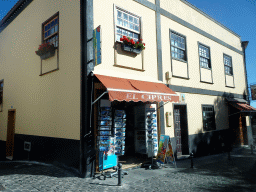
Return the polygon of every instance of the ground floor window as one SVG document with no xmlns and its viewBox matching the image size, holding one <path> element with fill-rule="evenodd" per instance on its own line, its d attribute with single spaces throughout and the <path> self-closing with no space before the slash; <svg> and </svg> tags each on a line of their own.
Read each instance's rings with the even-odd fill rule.
<svg viewBox="0 0 256 192">
<path fill-rule="evenodd" d="M 215 121 L 214 106 L 208 105 L 202 105 L 203 119 L 203 130 L 206 131 L 216 130 Z"/>
</svg>

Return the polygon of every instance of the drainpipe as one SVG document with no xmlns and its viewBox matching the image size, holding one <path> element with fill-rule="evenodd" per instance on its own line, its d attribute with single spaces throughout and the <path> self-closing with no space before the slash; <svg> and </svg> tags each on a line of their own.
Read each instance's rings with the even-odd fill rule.
<svg viewBox="0 0 256 192">
<path fill-rule="evenodd" d="M 244 66 L 245 74 L 245 78 L 247 79 L 245 79 L 247 90 L 247 97 L 246 99 L 248 102 L 250 106 L 249 94 L 248 79 L 247 75 L 246 62 L 246 58 L 245 49 L 247 48 L 249 41 L 244 41 L 242 42 L 243 54 Z"/>
<path fill-rule="evenodd" d="M 93 0 L 80 0 L 80 35 L 81 43 L 80 41 L 81 54 L 80 52 L 81 58 L 81 68 L 80 101 L 80 153 L 79 170 L 82 178 L 88 177 L 91 172 L 91 175 L 93 171 L 93 166 L 94 162 L 90 162 L 94 152 L 93 147 L 94 149 L 93 143 L 89 142 L 89 137 L 92 137 L 92 131 L 90 126 L 91 94 L 91 88 L 92 88 L 90 84 L 91 80 L 90 73 L 94 70 L 93 57 Z"/>
<path fill-rule="evenodd" d="M 250 106 L 249 92 L 248 79 L 246 65 L 246 58 L 245 49 L 247 48 L 249 41 L 243 41 L 242 43 L 243 53 L 244 58 L 243 56 L 244 64 L 245 76 L 247 92 L 247 97 L 246 99 L 248 102 Z M 247 129 L 248 145 L 253 145 L 252 127 L 251 126 L 251 116 L 249 116 L 249 127 L 248 125 Z"/>
</svg>

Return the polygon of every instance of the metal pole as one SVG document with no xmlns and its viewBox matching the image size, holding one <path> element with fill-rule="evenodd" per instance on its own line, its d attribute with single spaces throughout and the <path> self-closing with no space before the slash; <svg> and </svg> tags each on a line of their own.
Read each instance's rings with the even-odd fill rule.
<svg viewBox="0 0 256 192">
<path fill-rule="evenodd" d="M 122 184 L 122 164 L 120 163 L 118 163 L 118 186 L 121 186 Z"/>
<path fill-rule="evenodd" d="M 191 168 L 193 168 L 193 153 L 190 154 L 191 162 Z"/>
</svg>

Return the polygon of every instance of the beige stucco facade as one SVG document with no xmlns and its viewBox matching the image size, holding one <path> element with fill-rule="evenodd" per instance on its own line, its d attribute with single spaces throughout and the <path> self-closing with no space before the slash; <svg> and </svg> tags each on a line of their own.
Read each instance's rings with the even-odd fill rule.
<svg viewBox="0 0 256 192">
<path fill-rule="evenodd" d="M 186 4 L 180 0 L 161 0 L 160 3 L 161 8 L 165 10 L 195 26 L 208 33 L 209 33 L 215 37 L 222 40 L 227 43 L 240 50 L 242 50 L 241 45 L 240 39 L 238 36 L 234 35 L 221 26 L 214 22 L 210 19 L 196 10 Z"/>
<path fill-rule="evenodd" d="M 182 93 L 185 99 L 179 103 L 164 103 L 163 107 L 158 110 L 158 131 L 175 138 L 174 127 L 174 108 L 180 105 L 185 106 L 188 136 L 204 133 L 209 134 L 203 128 L 203 105 L 214 106 L 216 130 L 209 131 L 214 132 L 229 129 L 228 105 L 222 94 L 233 94 L 240 97 L 247 94 L 243 52 L 239 36 L 197 9 L 181 0 L 109 0 L 103 3 L 102 0 L 87 1 L 93 3 L 93 28 L 101 27 L 101 63 L 93 68 L 93 73 L 103 75 L 138 80 L 163 83 L 172 88 L 180 97 Z M 83 60 L 81 50 L 88 45 L 81 41 L 81 10 L 79 0 L 62 1 L 52 0 L 33 0 L 11 23 L 0 32 L 0 81 L 4 79 L 3 96 L 3 109 L 0 113 L 0 141 L 6 141 L 7 133 L 8 109 L 16 109 L 15 134 L 68 139 L 76 141 L 77 157 L 82 153 L 82 147 L 81 131 L 88 125 L 81 125 L 81 119 L 87 117 L 81 117 L 81 90 L 81 63 L 92 62 Z M 146 49 L 139 54 L 122 51 L 121 42 L 116 40 L 117 17 L 116 8 L 140 19 L 140 37 L 146 45 Z M 59 45 L 54 57 L 42 61 L 35 53 L 42 41 L 42 24 L 56 13 L 59 13 Z M 186 38 L 186 57 L 185 62 L 171 57 L 170 30 Z M 199 61 L 199 43 L 210 48 L 210 57 L 211 69 L 201 68 Z M 231 57 L 233 75 L 225 75 L 223 58 L 224 54 Z M 42 73 L 53 70 L 59 65 L 59 69 L 41 76 L 41 61 L 42 63 Z M 169 115 L 169 126 L 167 126 L 166 115 L 167 111 Z M 92 55 L 92 49 L 88 49 L 88 55 Z M 248 117 L 245 126 L 250 126 Z M 93 37 L 88 37 L 89 42 Z M 169 79 L 165 77 L 169 73 Z"/>
<path fill-rule="evenodd" d="M 185 93 L 185 102 L 181 102 L 182 105 L 186 105 L 187 109 L 188 121 L 188 129 L 189 135 L 197 134 L 203 132 L 204 132 L 203 127 L 202 106 L 203 105 L 214 105 L 215 111 L 215 117 L 216 131 L 220 130 L 227 129 L 229 128 L 228 117 L 228 108 L 224 98 L 222 97 L 205 95 L 197 94 Z M 174 121 L 173 116 L 170 118 L 171 122 L 171 127 L 166 127 L 166 134 L 172 137 L 176 137 L 174 135 Z M 165 105 L 164 112 L 168 112 L 172 114 L 173 114 L 173 105 L 178 104 L 178 103 L 172 104 L 174 103 L 168 103 Z M 179 95 L 182 94 L 179 92 L 175 92 Z M 164 116 L 165 118 L 165 123 L 166 121 L 166 116 Z"/>
<path fill-rule="evenodd" d="M 171 72 L 171 62 L 173 62 L 174 75 L 178 76 L 185 77 L 189 77 L 189 80 L 185 80 L 180 78 L 173 78 L 170 80 L 170 84 L 179 85 L 203 89 L 207 89 L 233 93 L 239 93 L 241 94 L 245 91 L 246 87 L 244 76 L 245 73 L 243 63 L 243 55 L 231 50 L 208 38 L 169 19 L 163 16 L 161 18 L 162 25 L 162 40 L 163 62 L 163 73 L 167 72 L 167 71 Z M 187 72 L 186 67 L 184 63 L 176 60 L 171 60 L 170 55 L 170 44 L 169 40 L 170 36 L 170 31 L 168 30 L 173 30 L 185 36 L 186 36 L 187 50 L 188 76 L 186 72 Z M 212 74 L 213 84 L 211 85 L 204 83 L 200 82 L 200 70 L 199 65 L 198 46 L 198 42 L 206 45 L 210 47 L 211 60 L 212 68 Z M 235 88 L 227 88 L 225 85 L 225 78 L 223 58 L 223 54 L 226 54 L 232 57 L 233 71 L 234 75 Z M 205 78 L 209 78 L 209 74 L 207 74 Z M 183 65 L 180 68 L 179 65 Z M 242 76 L 243 80 L 240 80 Z M 167 39 L 166 41 L 163 39 Z"/>
<path fill-rule="evenodd" d="M 80 37 L 80 4 L 79 0 L 67 1 L 44 0 L 46 1 L 35 0 L 12 21 L 0 34 L 0 64 L 1 68 L 0 75 L 0 79 L 4 79 L 3 110 L 0 114 L 0 140 L 6 141 L 8 112 L 11 108 L 16 109 L 16 117 L 15 134 L 21 134 L 43 136 L 73 139 L 79 140 L 80 136 Z M 42 23 L 44 22 L 59 11 L 59 70 L 53 72 L 39 77 L 40 71 L 41 59 L 35 53 L 42 40 L 41 34 L 42 28 Z M 57 65 L 57 53 L 55 56 L 42 62 L 43 67 L 43 71 L 50 70 Z"/>
<path fill-rule="evenodd" d="M 161 42 L 163 83 L 173 85 L 188 87 L 203 90 L 209 90 L 242 95 L 246 90 L 245 72 L 244 67 L 243 54 L 239 53 L 204 35 L 162 14 L 160 14 Z M 149 81 L 158 81 L 157 55 L 156 32 L 156 12 L 142 4 L 135 1 L 113 0 L 101 7 L 101 1 L 94 1 L 94 29 L 101 24 L 102 30 L 102 64 L 95 67 L 94 73 L 99 74 L 118 77 Z M 172 14 L 201 30 L 223 42 L 242 52 L 241 41 L 240 37 L 207 17 L 190 6 L 179 0 L 160 0 L 160 7 L 162 10 Z M 132 56 L 128 54 L 124 54 L 119 48 L 115 52 L 115 6 L 123 8 L 128 12 L 133 13 L 141 17 L 142 28 L 141 28 L 143 41 L 146 43 L 146 49 L 140 54 L 136 56 Z M 214 105 L 216 130 L 228 129 L 228 106 L 223 97 L 211 95 L 199 94 L 184 92 L 185 96 L 185 103 L 187 107 L 187 114 L 189 135 L 203 132 L 202 105 Z M 170 33 L 170 29 L 186 37 L 186 42 L 187 62 L 182 62 L 171 58 Z M 200 70 L 198 47 L 199 43 L 208 46 L 210 50 L 211 63 L 212 69 L 210 70 L 202 68 Z M 223 59 L 223 54 L 231 56 L 233 68 L 233 76 L 225 75 Z M 166 117 L 164 115 L 165 133 L 174 138 L 174 130 L 173 115 L 171 118 L 171 127 L 166 127 Z M 164 112 L 169 112 L 173 113 L 173 104 L 169 103 L 164 106 Z M 167 81 L 165 77 L 166 72 L 169 72 L 170 80 Z M 132 70 L 131 68 L 144 69 L 145 71 Z M 127 68 L 120 68 L 114 64 L 125 66 Z M 180 96 L 180 91 L 176 93 Z M 154 1 L 148 1 L 154 4 Z"/>
<path fill-rule="evenodd" d="M 124 0 L 110 0 L 107 4 L 103 6 L 101 1 L 94 1 L 94 29 L 101 24 L 102 30 L 102 63 L 94 68 L 94 73 L 98 73 L 104 75 L 113 76 L 117 76 L 125 78 L 130 78 L 153 81 L 157 81 L 157 64 L 156 41 L 155 18 L 155 12 L 142 5 L 141 5 L 134 1 L 129 1 L 129 3 Z M 115 18 L 114 7 L 117 6 L 133 13 L 142 18 L 142 34 L 143 42 L 146 42 L 146 49 L 141 54 L 137 55 L 130 55 L 124 52 L 120 48 L 120 44 L 117 45 L 117 50 L 114 49 L 115 41 L 115 26 L 113 22 Z M 121 67 L 126 67 L 138 69 L 138 70 L 127 69 Z"/>
</svg>

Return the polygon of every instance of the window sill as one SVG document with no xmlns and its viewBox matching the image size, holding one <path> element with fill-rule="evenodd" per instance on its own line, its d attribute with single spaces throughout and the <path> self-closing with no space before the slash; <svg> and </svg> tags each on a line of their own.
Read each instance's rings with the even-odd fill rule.
<svg viewBox="0 0 256 192">
<path fill-rule="evenodd" d="M 234 87 L 228 86 L 224 86 L 230 88 L 236 88 Z"/>
<path fill-rule="evenodd" d="M 172 75 L 172 77 L 179 78 L 187 80 L 191 79 L 190 78 L 186 77 L 184 77 Z"/>
<path fill-rule="evenodd" d="M 43 76 L 47 74 L 51 73 L 55 71 L 58 71 L 60 69 L 55 69 L 50 71 L 49 71 L 45 73 L 40 74 L 39 76 Z"/>
<path fill-rule="evenodd" d="M 179 62 L 189 63 L 186 61 L 181 59 L 175 58 L 171 58 L 174 60 L 181 61 Z"/>
<path fill-rule="evenodd" d="M 225 74 L 225 75 L 233 77 L 233 75 L 227 74 Z"/>
<path fill-rule="evenodd" d="M 210 84 L 214 84 L 215 83 L 211 82 L 199 81 L 202 83 Z"/>
<path fill-rule="evenodd" d="M 205 67 L 200 66 L 200 68 L 211 70 L 213 69 Z"/>
<path fill-rule="evenodd" d="M 117 67 L 128 69 L 138 71 L 143 72 L 146 70 L 142 69 L 135 68 L 124 66 L 115 64 L 112 66 Z"/>
</svg>

